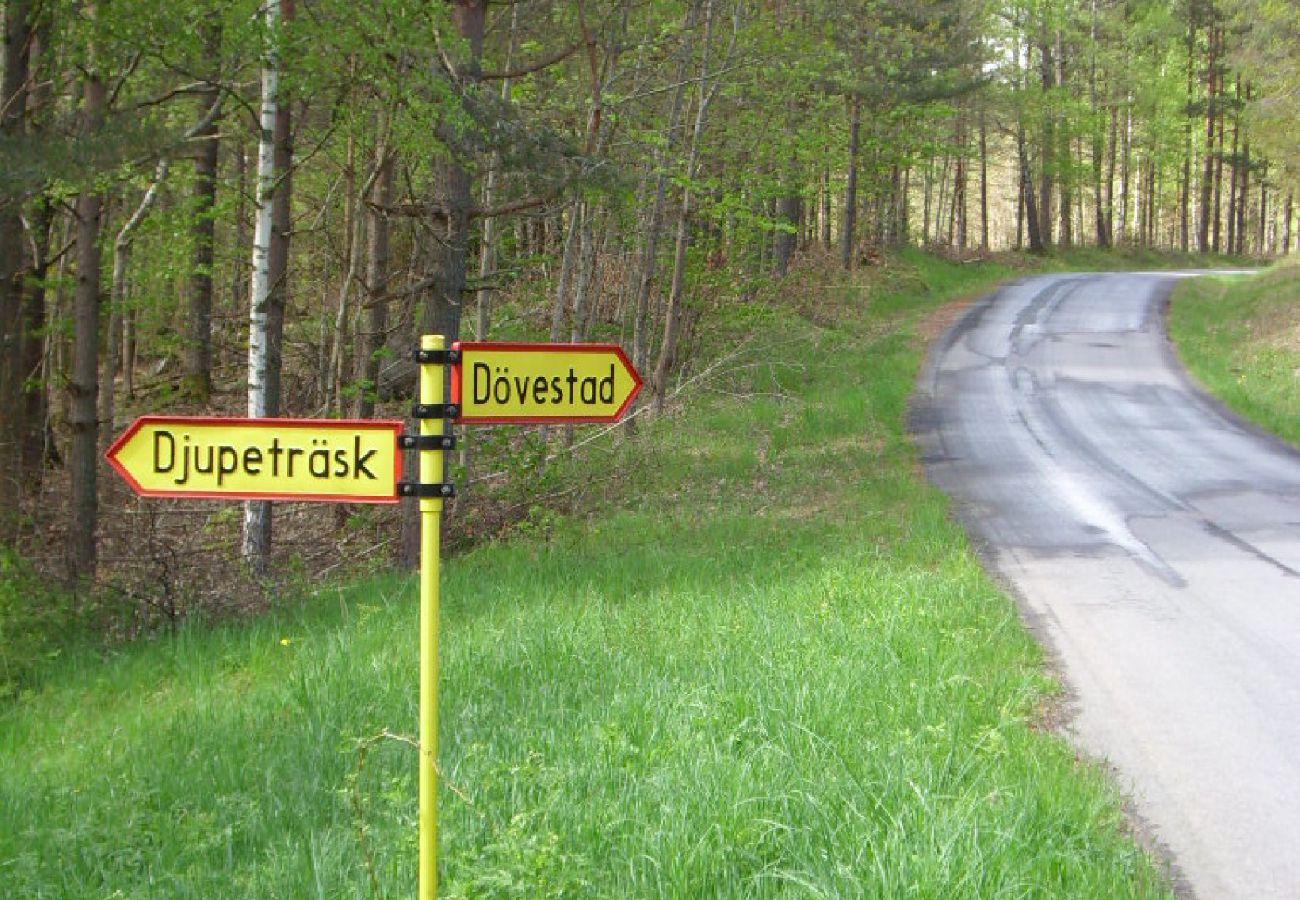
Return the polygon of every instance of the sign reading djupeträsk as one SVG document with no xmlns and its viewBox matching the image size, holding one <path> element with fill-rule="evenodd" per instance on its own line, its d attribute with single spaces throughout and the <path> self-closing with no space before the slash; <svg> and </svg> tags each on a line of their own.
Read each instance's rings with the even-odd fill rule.
<svg viewBox="0 0 1300 900">
<path fill-rule="evenodd" d="M 226 499 L 278 499 L 384 503 L 396 502 L 401 463 L 397 440 L 404 423 L 390 420 L 335 420 L 145 416 L 137 419 L 106 452 L 106 459 L 137 493 L 145 496 Z"/>
<path fill-rule="evenodd" d="M 452 402 L 459 406 L 458 423 L 571 423 L 619 421 L 642 387 L 642 379 L 620 346 L 609 344 L 562 344 L 494 342 L 466 342 L 452 345 L 461 355 L 452 372 Z"/>
</svg>

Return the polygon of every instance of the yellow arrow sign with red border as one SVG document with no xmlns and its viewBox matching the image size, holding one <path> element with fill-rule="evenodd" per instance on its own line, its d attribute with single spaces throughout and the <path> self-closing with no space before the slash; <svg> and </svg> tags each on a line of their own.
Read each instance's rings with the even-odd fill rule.
<svg viewBox="0 0 1300 900">
<path fill-rule="evenodd" d="M 224 499 L 271 499 L 382 503 L 396 502 L 402 461 L 397 442 L 404 423 L 396 420 L 338 420 L 145 416 L 137 419 L 106 452 L 107 461 L 139 495 L 161 497 Z"/>
<path fill-rule="evenodd" d="M 510 342 L 459 342 L 452 347 L 460 352 L 460 361 L 454 365 L 452 375 L 452 401 L 459 406 L 458 423 L 559 423 L 616 422 L 625 414 L 644 382 L 620 346 L 612 344 L 561 344 Z"/>
</svg>

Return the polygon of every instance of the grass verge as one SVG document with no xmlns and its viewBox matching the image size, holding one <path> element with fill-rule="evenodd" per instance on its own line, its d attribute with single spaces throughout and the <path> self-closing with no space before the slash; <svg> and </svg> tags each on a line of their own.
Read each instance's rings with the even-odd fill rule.
<svg viewBox="0 0 1300 900">
<path fill-rule="evenodd" d="M 1242 415 L 1293 443 L 1300 443 L 1300 265 L 1282 264 L 1253 276 L 1205 277 L 1183 281 L 1176 289 L 1170 312 L 1170 333 L 1188 369 L 1212 393 Z"/>
<path fill-rule="evenodd" d="M 865 281 L 839 282 L 816 273 L 786 282 L 794 303 L 755 302 L 726 312 L 736 332 L 754 335 L 724 368 L 689 388 L 690 406 L 643 427 L 635 440 L 595 445 L 567 476 L 589 479 L 604 511 L 533 519 L 529 532 L 452 559 L 444 571 L 441 767 L 443 897 L 1166 897 L 1163 877 L 1125 832 L 1119 799 L 1100 773 L 1035 724 L 1054 687 L 1011 602 L 988 581 L 936 492 L 921 484 L 902 421 L 922 350 L 917 330 L 947 300 L 1013 273 L 999 264 L 950 264 L 909 253 Z M 411 897 L 415 873 L 415 751 L 400 735 L 415 728 L 416 610 L 410 581 L 389 576 L 319 592 L 311 601 L 249 623 L 198 629 L 130 647 L 108 661 L 73 653 L 36 693 L 0 712 L 0 883 L 10 897 Z"/>
</svg>

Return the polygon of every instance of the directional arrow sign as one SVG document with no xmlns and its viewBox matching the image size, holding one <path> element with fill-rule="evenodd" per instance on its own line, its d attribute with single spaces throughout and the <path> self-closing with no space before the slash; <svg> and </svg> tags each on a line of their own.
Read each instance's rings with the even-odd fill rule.
<svg viewBox="0 0 1300 900">
<path fill-rule="evenodd" d="M 356 420 L 260 419 L 147 416 L 139 418 L 107 450 L 106 459 L 138 494 L 147 496 L 222 499 L 273 499 L 384 503 L 396 501 L 401 458 L 396 443 L 404 423 L 396 420 Z"/>
<path fill-rule="evenodd" d="M 467 342 L 452 345 L 461 352 L 460 362 L 452 368 L 452 401 L 460 406 L 458 423 L 556 423 L 615 422 L 623 416 L 642 386 L 642 379 L 620 347 L 612 344 L 560 344 L 492 342 Z"/>
</svg>

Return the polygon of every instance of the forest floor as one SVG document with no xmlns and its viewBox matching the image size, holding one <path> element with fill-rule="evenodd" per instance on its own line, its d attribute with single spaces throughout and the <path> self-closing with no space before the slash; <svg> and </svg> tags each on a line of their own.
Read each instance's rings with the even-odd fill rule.
<svg viewBox="0 0 1300 900">
<path fill-rule="evenodd" d="M 952 304 L 1030 268 L 1122 266 L 1115 259 L 949 261 L 907 252 L 851 279 L 810 260 L 770 295 L 710 310 L 700 355 L 715 362 L 685 376 L 666 416 L 644 420 L 633 438 L 580 432 L 581 449 L 535 468 L 543 483 L 516 489 L 523 509 L 446 562 L 443 579 L 440 837 L 443 896 L 1003 896 L 1166 896 L 1166 877 L 1129 835 L 1118 791 L 1047 726 L 1057 688 L 1010 600 L 989 581 L 938 493 L 922 483 L 903 419 L 925 343 Z M 0 880 L 14 896 L 307 897 L 412 895 L 415 866 L 415 793 L 416 609 L 411 579 L 388 573 L 343 578 L 344 565 L 326 580 L 308 573 L 264 614 L 213 626 L 196 619 L 111 651 L 69 647 L 0 712 Z"/>
</svg>

